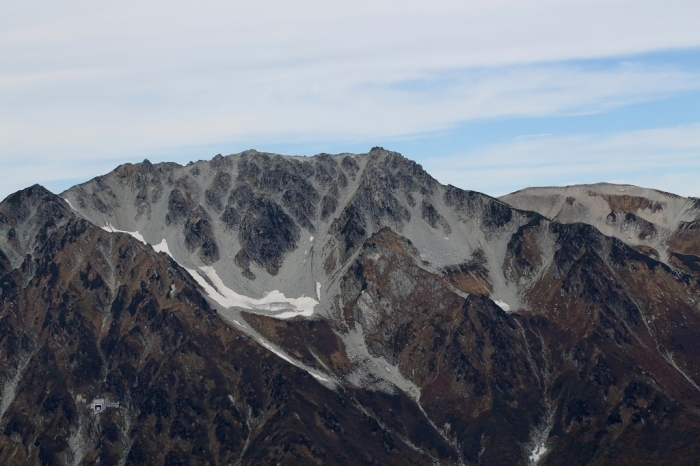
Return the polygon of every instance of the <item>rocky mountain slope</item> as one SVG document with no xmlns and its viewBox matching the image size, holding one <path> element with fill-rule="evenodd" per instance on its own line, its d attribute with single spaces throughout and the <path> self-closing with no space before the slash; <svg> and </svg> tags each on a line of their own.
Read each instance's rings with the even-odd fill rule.
<svg viewBox="0 0 700 466">
<path fill-rule="evenodd" d="M 14 195 L 0 205 L 3 216 L 3 238 L 33 238 L 22 263 L 1 278 L 0 338 L 2 384 L 0 458 L 2 464 L 380 464 L 429 464 L 434 460 L 454 464 L 454 454 L 445 440 L 432 431 L 425 416 L 401 392 L 386 398 L 360 389 L 329 390 L 303 371 L 283 360 L 220 318 L 199 293 L 196 282 L 171 259 L 125 234 L 110 234 L 73 215 L 64 202 L 38 185 Z M 94 399 L 106 397 L 121 404 L 95 416 L 87 404 Z M 403 428 L 397 432 L 384 426 L 390 422 L 400 422 Z M 3 251 L 10 249 L 3 240 Z"/>
<path fill-rule="evenodd" d="M 519 208 L 527 208 L 560 223 L 588 223 L 607 235 L 616 237 L 643 253 L 663 262 L 690 272 L 700 271 L 700 216 L 700 198 L 685 198 L 669 193 L 627 185 L 600 183 L 593 185 L 580 185 L 563 187 L 529 188 L 501 197 L 502 201 Z"/>
<path fill-rule="evenodd" d="M 524 191 L 500 199 L 439 184 L 414 162 L 377 147 L 371 153 L 288 157 L 251 151 L 190 164 L 128 164 L 55 197 L 38 186 L 15 194 L 0 204 L 1 352 L 0 459 L 38 463 L 181 464 L 695 464 L 700 430 L 700 283 L 695 201 L 658 193 L 632 192 L 619 199 L 620 187 L 585 187 Z M 85 402 L 103 395 L 122 404 L 99 415 L 91 414 Z M 656 232 L 645 236 L 615 220 L 629 215 Z"/>
</svg>

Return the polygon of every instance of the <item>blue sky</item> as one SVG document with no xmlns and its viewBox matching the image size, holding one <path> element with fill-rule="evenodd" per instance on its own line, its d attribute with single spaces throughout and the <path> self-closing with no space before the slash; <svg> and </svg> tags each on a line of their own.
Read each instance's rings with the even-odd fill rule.
<svg viewBox="0 0 700 466">
<path fill-rule="evenodd" d="M 120 163 L 144 160 L 186 162 L 252 148 L 285 154 L 365 152 L 375 145 L 398 151 L 420 163 L 441 182 L 498 196 L 524 187 L 605 181 L 635 184 L 700 197 L 700 30 L 698 1 L 556 1 L 552 0 L 468 2 L 441 1 L 323 2 L 313 0 L 244 2 L 181 2 L 125 1 L 113 6 L 80 1 L 0 2 L 0 197 L 37 182 L 56 192 L 109 171 Z"/>
</svg>

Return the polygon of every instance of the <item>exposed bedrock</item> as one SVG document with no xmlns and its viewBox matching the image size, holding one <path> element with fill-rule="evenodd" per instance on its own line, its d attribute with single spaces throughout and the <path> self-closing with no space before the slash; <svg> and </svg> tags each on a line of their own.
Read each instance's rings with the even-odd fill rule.
<svg viewBox="0 0 700 466">
<path fill-rule="evenodd" d="M 56 226 L 29 231 L 25 225 L 40 217 L 32 203 L 0 209 L 0 281 L 6 316 L 0 323 L 17 356 L 7 368 L 7 382 L 21 373 L 36 344 L 21 346 L 22 332 L 7 324 L 22 315 L 14 306 L 36 289 L 48 296 L 72 273 L 56 307 L 42 306 L 56 321 L 89 311 L 95 337 L 112 331 L 109 314 L 116 308 L 134 359 L 144 352 L 174 373 L 186 375 L 151 382 L 153 387 L 165 382 L 171 391 L 204 375 L 202 387 L 183 390 L 183 397 L 206 400 L 211 387 L 225 387 L 225 397 L 241 418 L 233 414 L 224 421 L 200 405 L 191 410 L 168 394 L 163 401 L 148 400 L 148 419 L 137 419 L 133 442 L 143 433 L 166 440 L 164 450 L 235 444 L 237 454 L 221 454 L 219 463 L 539 464 L 691 463 L 700 451 L 700 251 L 697 250 L 698 201 L 626 185 L 536 188 L 499 198 L 440 184 L 418 165 L 399 154 L 374 147 L 369 153 L 288 157 L 251 151 L 183 166 L 156 164 L 127 165 L 63 194 L 82 215 L 101 227 L 108 223 L 152 244 L 165 240 L 176 261 L 153 253 L 173 271 L 151 262 L 148 246 L 122 235 L 90 230 L 88 222 L 68 222 L 73 230 L 56 240 Z M 143 351 L 166 317 L 182 315 L 217 353 L 189 337 Z M 177 297 L 185 288 L 212 297 L 214 284 L 236 299 L 216 301 L 220 314 L 204 313 L 204 304 L 189 308 Z M 31 434 L 22 417 L 8 430 L 7 441 Z M 182 362 L 181 372 L 156 356 L 161 350 Z M 71 243 L 59 262 L 43 252 Z M 154 380 L 132 362 L 140 387 Z M 294 311 L 293 298 L 311 303 L 304 314 Z M 103 354 L 98 377 L 115 370 Z M 71 364 L 82 364 L 83 353 L 70 346 Z M 187 263 L 201 289 L 176 262 Z M 159 182 L 164 191 L 157 202 L 152 195 Z M 66 203 L 58 210 L 68 218 L 74 215 Z M 188 416 L 176 422 L 170 419 L 184 409 Z M 170 416 L 155 411 L 169 402 Z M 221 371 L 221 377 L 208 375 L 208 366 Z M 190 317 L 200 307 L 204 321 Z M 371 459 L 349 449 L 371 451 Z M 185 274 L 174 282 L 169 273 Z M 26 244 L 30 254 L 43 254 L 26 259 Z M 38 287 L 33 277 L 45 277 Z"/>
<path fill-rule="evenodd" d="M 185 247 L 191 252 L 198 250 L 198 256 L 204 264 L 209 265 L 219 260 L 220 257 L 219 250 L 209 216 L 202 208 L 196 208 L 189 216 L 184 227 Z"/>
<path fill-rule="evenodd" d="M 286 253 L 295 250 L 300 237 L 300 229 L 288 214 L 276 203 L 262 199 L 255 199 L 248 207 L 247 213 L 241 219 L 239 231 L 239 237 L 242 247 L 239 253 L 245 260 L 253 261 L 265 269 L 272 275 L 276 275 L 281 265 L 282 259 Z"/>
</svg>

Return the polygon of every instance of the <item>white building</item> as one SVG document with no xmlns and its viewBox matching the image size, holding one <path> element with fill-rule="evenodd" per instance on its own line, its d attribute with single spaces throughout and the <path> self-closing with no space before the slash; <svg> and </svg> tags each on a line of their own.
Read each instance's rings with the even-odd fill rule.
<svg viewBox="0 0 700 466">
<path fill-rule="evenodd" d="M 90 406 L 95 414 L 97 414 L 105 410 L 106 405 L 105 400 L 104 398 L 99 398 L 94 400 L 93 400 Z"/>
<path fill-rule="evenodd" d="M 119 408 L 120 404 L 119 402 L 110 402 L 104 398 L 99 398 L 93 400 L 90 406 L 94 414 L 98 414 L 102 412 L 108 408 Z"/>
</svg>

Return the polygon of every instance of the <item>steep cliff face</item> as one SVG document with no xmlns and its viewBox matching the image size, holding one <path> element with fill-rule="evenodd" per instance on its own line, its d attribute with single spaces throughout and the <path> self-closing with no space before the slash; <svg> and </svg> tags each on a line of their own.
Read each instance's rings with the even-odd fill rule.
<svg viewBox="0 0 700 466">
<path fill-rule="evenodd" d="M 500 199 L 439 184 L 416 163 L 377 147 L 371 153 L 288 157 L 252 151 L 188 165 L 142 163 L 120 166 L 115 171 L 60 194 L 68 203 L 35 186 L 0 203 L 0 250 L 3 401 L 0 405 L 0 457 L 12 461 L 81 463 L 228 464 L 606 464 L 693 464 L 700 434 L 700 276 L 697 267 L 693 201 L 667 195 L 588 187 L 584 197 L 536 191 Z M 86 402 L 101 396 L 120 401 L 120 407 L 96 416 L 88 414 Z"/>
</svg>

